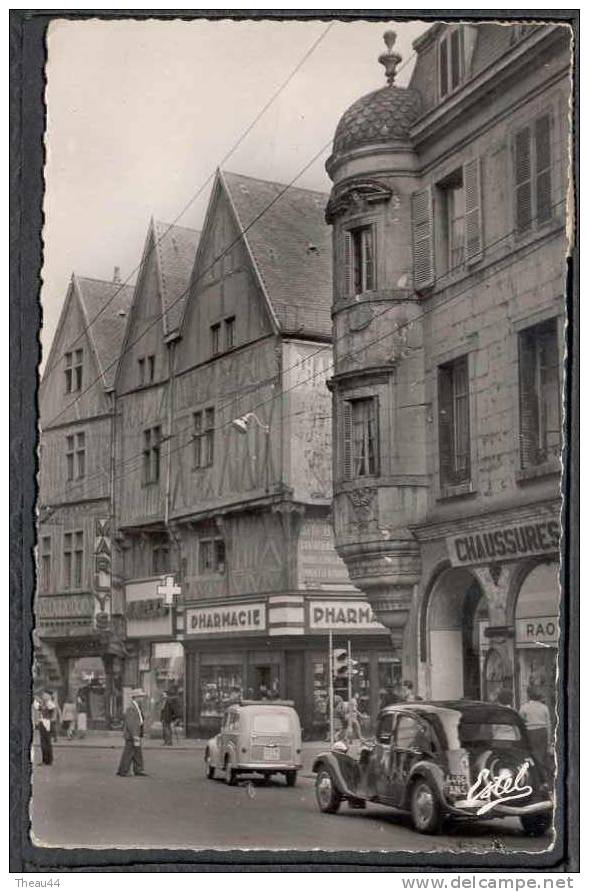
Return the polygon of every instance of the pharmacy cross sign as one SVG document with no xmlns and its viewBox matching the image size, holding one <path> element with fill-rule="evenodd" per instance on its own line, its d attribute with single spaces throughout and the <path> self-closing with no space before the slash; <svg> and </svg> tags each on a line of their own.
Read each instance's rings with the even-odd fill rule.
<svg viewBox="0 0 589 892">
<path fill-rule="evenodd" d="M 157 592 L 158 596 L 163 596 L 166 604 L 169 605 L 173 604 L 174 596 L 181 594 L 181 587 L 175 584 L 174 577 L 169 575 L 162 578 L 162 584 L 157 586 Z"/>
</svg>

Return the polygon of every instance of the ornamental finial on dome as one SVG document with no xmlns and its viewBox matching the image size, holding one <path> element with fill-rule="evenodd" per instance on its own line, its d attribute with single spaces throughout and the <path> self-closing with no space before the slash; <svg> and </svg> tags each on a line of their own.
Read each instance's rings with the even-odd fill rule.
<svg viewBox="0 0 589 892">
<path fill-rule="evenodd" d="M 378 60 L 385 68 L 387 81 L 389 86 L 394 84 L 397 66 L 402 61 L 402 57 L 397 52 L 393 52 L 393 47 L 396 40 L 396 33 L 391 30 L 387 30 L 383 36 L 384 41 L 388 51 L 380 55 Z"/>
</svg>

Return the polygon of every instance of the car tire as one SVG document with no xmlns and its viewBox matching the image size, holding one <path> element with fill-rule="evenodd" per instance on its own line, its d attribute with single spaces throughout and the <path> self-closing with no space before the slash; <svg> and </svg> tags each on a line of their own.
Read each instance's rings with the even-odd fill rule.
<svg viewBox="0 0 589 892">
<path fill-rule="evenodd" d="M 296 785 L 297 777 L 297 770 L 289 770 L 285 772 L 286 784 L 288 787 L 292 787 Z"/>
<path fill-rule="evenodd" d="M 437 791 L 431 782 L 425 778 L 419 778 L 413 783 L 410 794 L 410 807 L 413 826 L 416 831 L 425 834 L 435 834 L 440 831 L 442 823 L 442 816 L 440 802 Z"/>
<path fill-rule="evenodd" d="M 205 757 L 206 777 L 209 779 L 214 779 L 215 773 L 215 768 L 211 765 L 210 760 L 210 754 L 208 750 L 205 753 Z"/>
<path fill-rule="evenodd" d="M 231 766 L 231 759 L 228 754 L 225 758 L 224 768 L 225 770 L 225 780 L 228 786 L 232 786 L 236 785 L 237 779 L 236 771 Z"/>
<path fill-rule="evenodd" d="M 546 835 L 552 826 L 552 813 L 540 813 L 540 814 L 520 816 L 520 820 L 524 831 L 528 836 L 537 837 Z"/>
<path fill-rule="evenodd" d="M 342 797 L 336 786 L 332 773 L 327 768 L 323 767 L 318 770 L 316 778 L 315 788 L 317 803 L 321 812 L 335 814 L 339 809 L 342 801 Z"/>
</svg>

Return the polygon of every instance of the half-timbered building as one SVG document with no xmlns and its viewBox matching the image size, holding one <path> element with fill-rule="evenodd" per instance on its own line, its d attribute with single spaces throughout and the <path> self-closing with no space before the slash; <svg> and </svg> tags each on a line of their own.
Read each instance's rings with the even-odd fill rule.
<svg viewBox="0 0 589 892">
<path fill-rule="evenodd" d="M 149 225 L 122 348 L 116 383 L 115 493 L 116 497 L 117 541 L 124 580 L 126 636 L 125 690 L 141 685 L 147 694 L 151 718 L 158 719 L 161 693 L 165 689 L 182 701 L 183 655 L 181 644 L 176 643 L 173 606 L 160 593 L 166 574 L 178 573 L 179 557 L 169 524 L 171 469 L 176 458 L 172 432 L 173 357 L 200 233 L 188 228 L 151 221 Z"/>
<path fill-rule="evenodd" d="M 38 394 L 40 415 L 38 565 L 36 606 L 35 651 L 35 680 L 55 690 L 61 703 L 67 700 L 76 703 L 91 727 L 105 727 L 118 718 L 122 706 L 123 602 L 112 564 L 113 465 L 113 383 L 133 290 L 117 281 L 108 282 L 72 275 Z"/>
<path fill-rule="evenodd" d="M 188 735 L 206 734 L 216 726 L 226 704 L 241 697 L 287 697 L 294 700 L 308 736 L 326 731 L 328 672 L 328 632 L 354 640 L 354 656 L 361 664 L 363 706 L 369 711 L 378 707 L 379 690 L 390 684 L 395 665 L 388 650 L 388 637 L 348 578 L 345 566 L 335 552 L 331 524 L 331 408 L 326 383 L 331 367 L 331 248 L 324 218 L 325 194 L 219 171 L 213 190 L 197 253 L 191 289 L 174 358 L 169 521 L 179 548 L 181 595 L 178 602 L 178 634 L 186 653 L 186 714 Z"/>
</svg>

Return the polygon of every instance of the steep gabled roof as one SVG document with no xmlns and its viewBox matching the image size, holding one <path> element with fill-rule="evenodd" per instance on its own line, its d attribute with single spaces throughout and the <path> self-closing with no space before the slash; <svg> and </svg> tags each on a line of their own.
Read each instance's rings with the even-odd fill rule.
<svg viewBox="0 0 589 892">
<path fill-rule="evenodd" d="M 282 333 L 331 338 L 332 268 L 331 233 L 323 217 L 329 195 L 319 192 L 261 180 L 223 170 L 220 175 L 242 231 L 252 224 L 244 236 L 265 292 L 276 317 Z"/>
<path fill-rule="evenodd" d="M 118 360 L 122 346 L 127 316 L 133 297 L 133 286 L 74 275 L 73 279 L 81 302 L 89 337 L 94 347 L 100 369 L 103 375 L 103 382 L 106 389 L 112 387 L 115 378 Z"/>
<path fill-rule="evenodd" d="M 200 236 L 200 232 L 184 227 L 155 221 L 153 226 L 162 284 L 162 295 L 164 334 L 168 335 L 178 328 L 182 317 L 188 291 L 188 287 L 195 258 L 196 250 Z"/>
</svg>

